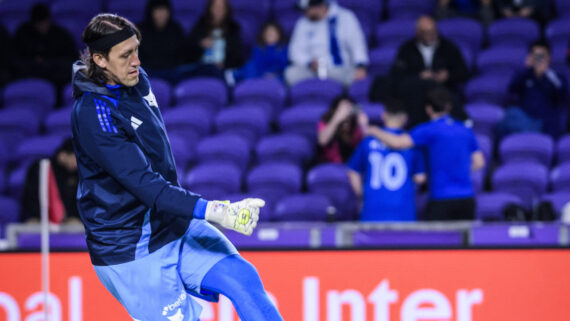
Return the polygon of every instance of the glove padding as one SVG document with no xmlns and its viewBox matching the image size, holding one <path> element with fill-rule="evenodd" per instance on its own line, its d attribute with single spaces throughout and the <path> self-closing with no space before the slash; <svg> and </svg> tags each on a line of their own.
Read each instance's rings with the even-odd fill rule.
<svg viewBox="0 0 570 321">
<path fill-rule="evenodd" d="M 205 219 L 211 222 L 217 223 L 224 227 L 249 236 L 253 233 L 258 221 L 260 208 L 265 205 L 265 201 L 257 198 L 248 198 L 241 201 L 233 203 L 217 201 L 209 201 L 206 208 Z"/>
</svg>

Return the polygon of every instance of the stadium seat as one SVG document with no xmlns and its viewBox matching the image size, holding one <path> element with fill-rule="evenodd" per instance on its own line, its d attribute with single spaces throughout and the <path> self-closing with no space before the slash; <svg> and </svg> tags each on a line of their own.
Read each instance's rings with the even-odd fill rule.
<svg viewBox="0 0 570 321">
<path fill-rule="evenodd" d="M 16 1 L 0 1 L 0 20 L 2 23 L 8 30 L 13 35 L 17 29 L 20 25 L 28 20 L 29 16 L 29 11 L 32 6 L 38 2 L 38 0 L 20 0 Z"/>
<path fill-rule="evenodd" d="M 507 100 L 507 90 L 511 78 L 510 74 L 506 74 L 500 75 L 496 74 L 494 75 L 485 75 L 473 78 L 466 84 L 465 94 L 468 101 L 473 103 L 476 102 L 485 102 L 490 104 L 503 105 Z"/>
<path fill-rule="evenodd" d="M 65 106 L 70 106 L 74 103 L 73 92 L 73 88 L 71 83 L 69 83 L 65 85 L 61 93 L 62 105 Z"/>
<path fill-rule="evenodd" d="M 323 103 L 328 105 L 330 103 L 337 97 L 342 94 L 344 90 L 342 84 L 336 81 L 329 79 L 325 80 L 313 79 L 309 79 L 300 82 L 290 87 L 290 104 L 293 105 L 303 103 Z"/>
<path fill-rule="evenodd" d="M 204 198 L 210 200 L 222 200 L 225 195 L 238 193 L 240 190 L 242 178 L 242 172 L 237 166 L 228 163 L 224 164 L 220 163 L 205 163 L 195 167 L 185 176 L 183 181 L 184 187 L 188 188 L 192 192 L 200 194 Z"/>
<path fill-rule="evenodd" d="M 545 29 L 545 36 L 552 46 L 553 45 L 559 43 L 563 43 L 567 45 L 570 38 L 570 20 L 566 18 L 561 19 L 549 22 Z M 567 2 L 570 4 L 570 1 Z"/>
<path fill-rule="evenodd" d="M 394 20 L 390 20 L 382 23 L 377 26 L 375 30 L 375 34 L 376 46 L 379 48 L 386 47 L 390 47 L 397 48 L 404 42 L 414 37 L 415 33 L 415 20 L 411 19 L 398 19 Z"/>
<path fill-rule="evenodd" d="M 370 63 L 368 69 L 369 73 L 372 77 L 380 75 L 386 75 L 390 72 L 390 68 L 391 68 L 397 56 L 399 48 L 393 45 L 388 46 L 382 46 L 370 51 L 369 56 Z"/>
<path fill-rule="evenodd" d="M 183 0 L 172 0 L 173 14 L 174 18 L 181 24 L 185 33 L 189 33 L 192 28 L 201 15 L 205 8 L 206 4 L 206 0 L 195 0 L 191 1 Z"/>
<path fill-rule="evenodd" d="M 201 140 L 198 144 L 196 148 L 199 163 L 229 163 L 243 170 L 248 166 L 251 156 L 251 146 L 246 139 L 235 135 L 221 134 L 219 135 L 211 136 Z"/>
<path fill-rule="evenodd" d="M 484 75 L 500 75 L 507 76 L 510 80 L 510 75 L 515 71 L 524 68 L 524 65 L 527 54 L 528 47 L 494 47 L 486 50 L 480 53 L 477 58 L 477 66 L 479 74 Z"/>
<path fill-rule="evenodd" d="M 382 4 L 380 1 L 372 0 L 340 0 L 339 4 L 344 7 L 347 8 L 355 13 L 366 37 L 370 42 L 374 27 L 380 19 L 382 14 Z"/>
<path fill-rule="evenodd" d="M 353 82 L 349 88 L 349 96 L 356 100 L 356 102 L 361 103 L 368 102 L 369 98 L 369 91 L 373 81 L 373 77 L 368 77 L 361 80 L 357 80 Z"/>
<path fill-rule="evenodd" d="M 276 19 L 281 26 L 288 40 L 292 35 L 292 33 L 297 22 L 300 17 L 302 17 L 302 12 L 296 9 L 294 4 L 298 1 L 292 1 L 294 5 L 289 5 L 287 1 L 276 1 L 274 7 L 277 7 L 277 4 L 280 3 L 287 4 L 286 8 L 289 8 L 279 12 L 277 8 L 273 10 L 280 13 L 274 15 Z"/>
<path fill-rule="evenodd" d="M 0 214 L 0 239 L 4 238 L 5 228 L 6 224 L 12 223 L 19 222 L 19 203 L 15 199 L 7 197 L 0 196 L 0 207 L 2 210 Z"/>
<path fill-rule="evenodd" d="M 552 162 L 554 151 L 554 141 L 550 136 L 539 133 L 516 133 L 503 138 L 499 146 L 499 151 L 500 157 L 503 163 L 535 161 L 543 165 L 548 167 Z"/>
<path fill-rule="evenodd" d="M 570 163 L 564 163 L 557 166 L 551 171 L 550 176 L 551 186 L 553 192 L 566 191 L 570 191 Z"/>
<path fill-rule="evenodd" d="M 287 196 L 280 200 L 275 207 L 274 218 L 277 221 L 313 221 L 322 222 L 326 221 L 328 213 L 334 211 L 330 202 L 325 196 L 316 194 L 297 194 Z"/>
<path fill-rule="evenodd" d="M 182 136 L 193 138 L 201 138 L 207 136 L 212 132 L 213 122 L 213 118 L 211 114 L 206 108 L 202 108 L 199 106 L 184 106 L 182 107 L 176 108 L 164 111 L 162 115 L 168 133 L 176 133 Z"/>
<path fill-rule="evenodd" d="M 368 116 L 369 120 L 370 123 L 375 124 L 377 125 L 382 124 L 383 120 L 382 121 L 382 116 L 384 112 L 384 105 L 380 103 L 364 103 L 359 106 L 361 107 L 363 112 Z"/>
<path fill-rule="evenodd" d="M 566 134 L 559 139 L 556 145 L 556 155 L 557 163 L 562 163 L 569 162 L 570 160 L 570 134 Z"/>
<path fill-rule="evenodd" d="M 179 105 L 189 103 L 199 105 L 210 105 L 213 112 L 214 112 L 220 109 L 221 107 L 226 105 L 228 101 L 228 91 L 226 85 L 221 80 L 214 78 L 197 77 L 182 81 L 176 86 L 174 94 L 175 94 L 176 105 Z"/>
<path fill-rule="evenodd" d="M 570 203 L 570 191 L 561 191 L 559 192 L 551 193 L 543 195 L 543 196 L 540 201 L 544 201 L 551 202 L 551 205 L 552 204 L 558 219 L 560 219 L 562 212 L 563 208 L 568 204 Z"/>
<path fill-rule="evenodd" d="M 348 170 L 345 165 L 328 163 L 319 165 L 313 168 L 308 172 L 306 181 L 309 192 L 326 196 L 337 209 L 336 220 L 355 220 L 357 213 L 357 200 L 349 181 Z"/>
<path fill-rule="evenodd" d="M 65 108 L 56 110 L 48 114 L 44 122 L 44 126 L 47 134 L 54 135 L 63 135 L 70 136 L 72 135 L 71 124 L 71 117 L 72 107 L 67 107 Z"/>
<path fill-rule="evenodd" d="M 495 21 L 488 26 L 487 32 L 489 45 L 492 47 L 521 47 L 526 49 L 532 42 L 539 39 L 541 31 L 540 30 L 540 26 L 534 20 L 522 18 L 509 18 Z"/>
<path fill-rule="evenodd" d="M 278 118 L 278 122 L 280 130 L 285 133 L 293 133 L 302 135 L 312 142 L 316 142 L 317 132 L 317 125 L 324 113 L 328 110 L 328 106 L 318 105 L 300 105 L 284 110 Z"/>
<path fill-rule="evenodd" d="M 14 108 L 19 108 L 24 105 L 29 107 L 32 110 L 43 115 L 55 107 L 56 97 L 56 87 L 46 80 L 35 78 L 28 78 L 15 81 L 8 84 L 5 88 L 3 94 L 3 100 L 5 108 L 10 108 L 10 106 L 14 106 Z M 35 93 L 32 95 L 29 93 Z"/>
<path fill-rule="evenodd" d="M 37 134 L 40 128 L 40 115 L 30 110 L 26 109 L 21 110 L 19 109 L 10 109 L 6 110 L 0 110 L 0 133 L 4 136 L 21 137 L 24 135 L 29 136 Z"/>
<path fill-rule="evenodd" d="M 239 20 L 245 20 L 253 22 L 254 31 L 258 30 L 263 22 L 266 21 L 269 15 L 270 4 L 270 0 L 260 0 L 256 1 L 244 0 L 232 0 L 231 4 L 234 16 L 236 18 Z M 258 35 L 256 31 L 255 36 Z"/>
<path fill-rule="evenodd" d="M 435 0 L 387 0 L 387 5 L 388 15 L 389 19 L 413 19 L 417 18 L 422 15 L 426 14 L 428 15 L 432 13 L 436 6 Z"/>
<path fill-rule="evenodd" d="M 504 110 L 499 106 L 491 104 L 485 103 L 472 103 L 466 105 L 465 109 L 467 113 L 473 121 L 474 125 L 473 129 L 475 133 L 485 135 L 489 137 L 494 137 L 496 125 L 503 119 L 504 115 Z"/>
<path fill-rule="evenodd" d="M 71 133 L 60 134 L 45 136 L 39 136 L 28 138 L 22 141 L 17 148 L 15 153 L 13 156 L 13 160 L 22 163 L 31 162 L 38 159 L 51 157 L 66 138 L 69 138 Z"/>
<path fill-rule="evenodd" d="M 290 163 L 284 163 L 277 162 L 273 163 L 265 163 L 252 168 L 251 170 L 247 175 L 246 181 L 248 194 L 256 194 L 262 192 L 269 196 L 272 200 L 277 201 L 286 195 L 298 193 L 300 192 L 302 184 L 302 172 L 301 168 Z"/>
<path fill-rule="evenodd" d="M 493 143 L 489 136 L 482 134 L 476 134 L 476 138 L 479 148 L 482 152 L 485 158 L 486 164 L 490 165 L 492 161 L 493 157 Z M 489 168 L 489 166 L 486 167 Z"/>
<path fill-rule="evenodd" d="M 125 0 L 115 0 L 113 1 L 107 1 L 107 11 L 111 13 L 115 13 L 127 18 L 135 24 L 140 22 L 144 19 L 145 7 L 144 5 L 137 1 Z"/>
<path fill-rule="evenodd" d="M 155 95 L 159 108 L 163 109 L 167 109 L 171 106 L 172 96 L 172 89 L 169 83 L 163 79 L 157 78 L 150 78 L 150 82 L 153 93 Z"/>
<path fill-rule="evenodd" d="M 254 145 L 261 136 L 266 135 L 269 131 L 269 116 L 266 110 L 259 108 L 259 105 L 252 105 L 246 106 L 239 106 L 226 109 L 223 110 L 218 113 L 215 119 L 215 126 L 218 133 L 241 136 L 248 141 L 249 145 Z"/>
<path fill-rule="evenodd" d="M 452 41 L 457 45 L 461 47 L 466 46 L 469 48 L 472 53 L 477 53 L 482 46 L 483 38 L 483 26 L 476 20 L 469 18 L 452 18 L 439 21 L 437 26 L 440 33 L 446 38 Z"/>
<path fill-rule="evenodd" d="M 530 208 L 533 204 L 541 195 L 545 193 L 548 182 L 548 171 L 546 167 L 538 163 L 509 163 L 497 168 L 493 174 L 492 181 L 493 191 L 499 191 L 513 194 L 519 197 L 523 202 L 527 208 Z"/>
<path fill-rule="evenodd" d="M 478 194 L 482 192 L 484 187 L 485 174 L 485 170 L 484 169 L 480 169 L 476 171 L 471 171 L 470 175 L 474 190 L 476 194 Z"/>
<path fill-rule="evenodd" d="M 477 220 L 488 221 L 486 220 L 499 221 L 504 221 L 505 219 L 503 211 L 507 205 L 511 204 L 515 204 L 520 206 L 524 206 L 524 204 L 518 196 L 511 194 L 503 192 L 493 192 L 491 193 L 485 193 L 477 195 L 476 200 L 477 201 L 476 214 L 475 216 Z"/>
<path fill-rule="evenodd" d="M 239 83 L 235 88 L 233 92 L 233 101 L 235 105 L 244 104 L 251 104 L 262 103 L 269 104 L 271 107 L 270 115 L 272 120 L 277 116 L 285 104 L 287 93 L 285 86 L 278 80 L 273 78 L 259 78 L 255 79 L 249 79 Z"/>
<path fill-rule="evenodd" d="M 30 165 L 30 161 L 25 163 L 21 163 L 13 170 L 8 173 L 8 176 L 6 194 L 17 199 L 20 199 L 28 169 Z"/>
<path fill-rule="evenodd" d="M 257 162 L 261 164 L 263 163 L 276 162 L 289 162 L 298 166 L 302 166 L 308 163 L 314 155 L 314 146 L 305 137 L 295 134 L 289 134 L 286 133 L 263 137 L 257 144 L 256 149 Z"/>
<path fill-rule="evenodd" d="M 195 149 L 197 141 L 189 139 L 187 138 L 189 137 L 176 134 L 170 134 L 169 137 L 170 146 L 174 157 L 177 169 L 178 177 L 182 177 L 191 163 L 195 162 L 197 157 Z"/>
</svg>

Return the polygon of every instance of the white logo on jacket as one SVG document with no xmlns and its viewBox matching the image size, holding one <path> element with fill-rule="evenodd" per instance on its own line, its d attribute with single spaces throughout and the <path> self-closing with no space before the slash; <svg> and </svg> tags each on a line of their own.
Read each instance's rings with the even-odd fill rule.
<svg viewBox="0 0 570 321">
<path fill-rule="evenodd" d="M 140 125 L 142 125 L 143 121 L 139 120 L 139 119 L 133 116 L 131 116 L 130 121 L 131 121 L 131 125 L 133 128 L 133 129 L 137 130 Z"/>
<path fill-rule="evenodd" d="M 156 99 L 154 93 L 153 95 L 152 89 L 149 89 L 149 92 L 147 96 L 143 96 L 144 100 L 145 99 L 149 106 L 152 106 L 158 108 L 157 100 Z"/>
</svg>

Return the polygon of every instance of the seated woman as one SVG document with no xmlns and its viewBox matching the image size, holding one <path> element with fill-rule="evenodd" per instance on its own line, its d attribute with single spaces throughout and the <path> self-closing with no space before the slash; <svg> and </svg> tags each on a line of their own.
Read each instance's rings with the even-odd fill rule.
<svg viewBox="0 0 570 321">
<path fill-rule="evenodd" d="M 357 108 L 355 102 L 352 98 L 343 95 L 335 99 L 332 103 L 328 111 L 322 116 L 321 120 L 318 124 L 318 143 L 320 151 L 319 155 L 320 161 L 325 162 L 343 163 L 347 162 L 355 149 L 363 138 L 367 130 L 368 124 L 368 118 L 366 114 Z"/>
</svg>

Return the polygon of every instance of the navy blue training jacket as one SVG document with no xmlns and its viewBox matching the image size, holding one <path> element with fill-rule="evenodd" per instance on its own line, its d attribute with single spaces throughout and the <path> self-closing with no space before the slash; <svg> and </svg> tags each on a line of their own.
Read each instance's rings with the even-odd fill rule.
<svg viewBox="0 0 570 321">
<path fill-rule="evenodd" d="M 78 164 L 79 180 L 77 199 L 80 216 L 85 226 L 88 249 L 93 265 L 110 265 L 128 262 L 157 250 L 166 244 L 181 237 L 187 229 L 199 196 L 181 188 L 177 178 L 176 168 L 163 120 L 145 72 L 140 67 L 139 82 L 135 87 L 111 86 L 96 83 L 86 78 L 83 72 L 85 66 L 79 62 L 74 65 L 73 86 L 74 104 L 71 118 L 74 144 Z"/>
</svg>

